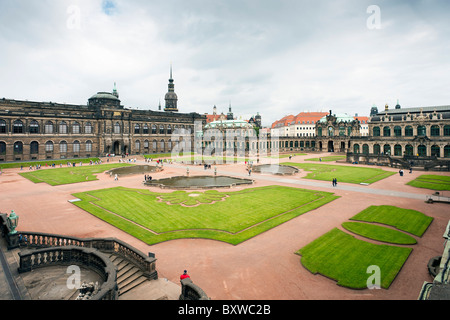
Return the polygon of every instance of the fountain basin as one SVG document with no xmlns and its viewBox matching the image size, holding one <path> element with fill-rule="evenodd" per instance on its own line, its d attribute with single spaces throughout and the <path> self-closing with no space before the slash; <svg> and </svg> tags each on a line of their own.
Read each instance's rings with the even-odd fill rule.
<svg viewBox="0 0 450 320">
<path fill-rule="evenodd" d="M 117 168 L 110 170 L 105 173 L 112 175 L 113 175 L 117 174 L 118 176 L 131 175 L 139 174 L 154 173 L 159 172 L 163 170 L 162 168 L 156 166 L 144 165 L 136 165 L 134 166 L 130 166 Z"/>
<path fill-rule="evenodd" d="M 299 169 L 295 167 L 291 166 L 284 165 L 270 164 L 266 164 L 262 165 L 253 166 L 252 171 L 256 173 L 268 174 L 283 175 L 293 175 L 299 172 Z"/>
<path fill-rule="evenodd" d="M 177 176 L 173 177 L 147 181 L 143 184 L 149 186 L 154 186 L 162 188 L 175 189 L 200 189 L 223 188 L 230 188 L 239 185 L 249 185 L 254 183 L 254 180 L 227 176 Z"/>
</svg>

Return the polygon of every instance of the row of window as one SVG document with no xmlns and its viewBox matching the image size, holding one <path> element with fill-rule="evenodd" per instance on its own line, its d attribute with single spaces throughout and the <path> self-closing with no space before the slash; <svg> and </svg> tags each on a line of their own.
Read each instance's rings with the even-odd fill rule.
<svg viewBox="0 0 450 320">
<path fill-rule="evenodd" d="M 23 154 L 23 142 L 18 141 L 13 144 L 13 150 L 14 154 Z M 35 141 L 30 143 L 30 154 L 39 154 L 39 143 Z M 65 140 L 59 143 L 59 149 L 60 153 L 64 153 L 68 152 L 68 144 Z M 78 141 L 74 141 L 72 144 L 72 152 L 76 153 L 81 151 L 81 143 Z M 51 141 L 47 141 L 45 144 L 45 152 L 54 152 L 54 143 Z M 92 152 L 92 145 L 93 145 L 92 141 L 86 141 L 84 144 L 84 151 L 88 152 Z M 6 142 L 0 142 L 0 154 L 6 154 Z"/>
<path fill-rule="evenodd" d="M 411 137 L 414 136 L 414 131 L 412 126 L 406 126 L 403 133 L 402 127 L 398 126 L 395 126 L 392 133 L 390 127 L 383 127 L 383 136 L 388 137 L 392 134 L 396 137 L 400 137 L 403 135 L 407 137 Z M 437 125 L 430 126 L 430 136 L 441 136 L 441 127 Z M 417 136 L 426 136 L 426 126 L 417 126 Z M 443 136 L 450 136 L 450 125 L 445 125 L 442 130 Z M 377 127 L 373 127 L 373 136 L 378 137 L 376 136 L 381 136 L 381 131 L 380 127 L 376 126 Z"/>
<path fill-rule="evenodd" d="M 384 154 L 398 156 L 405 156 L 403 155 L 412 156 L 416 155 L 421 156 L 432 156 L 441 157 L 441 148 L 437 145 L 431 146 L 430 150 L 430 154 L 427 154 L 427 147 L 424 145 L 419 145 L 415 150 L 413 146 L 409 144 L 405 146 L 404 151 L 401 145 L 394 145 L 394 148 L 392 149 L 391 145 L 387 144 L 382 147 L 378 144 L 373 145 L 373 154 Z M 369 147 L 366 143 L 362 147 L 362 151 L 359 144 L 354 144 L 353 149 L 353 153 L 358 153 L 369 154 Z M 450 145 L 444 146 L 444 157 L 446 158 L 450 157 Z"/>
<path fill-rule="evenodd" d="M 142 125 L 142 133 L 140 124 L 135 124 L 134 129 L 134 134 L 172 134 L 174 130 L 181 129 L 185 129 L 183 125 L 179 127 L 175 125 L 172 130 L 172 125 L 167 125 L 167 129 L 164 125 L 157 126 L 153 124 L 150 128 L 147 124 Z M 40 134 L 40 127 L 38 121 L 34 120 L 31 121 L 28 128 L 25 128 L 24 123 L 20 120 L 13 121 L 12 133 L 17 134 L 29 133 L 34 134 Z M 69 134 L 69 125 L 64 121 L 62 121 L 57 124 L 58 128 L 58 133 L 63 134 Z M 55 127 L 52 121 L 47 121 L 44 126 L 44 134 L 53 134 Z M 73 122 L 70 126 L 70 130 L 72 134 L 81 134 L 81 125 L 77 122 Z M 89 134 L 93 133 L 93 125 L 88 121 L 84 126 L 83 134 Z M 7 133 L 6 121 L 0 119 L 0 134 Z M 122 133 L 122 127 L 119 122 L 116 122 L 113 129 L 114 133 L 118 134 Z"/>
<path fill-rule="evenodd" d="M 40 134 L 40 127 L 38 121 L 32 120 L 29 125 L 28 130 L 20 119 L 13 122 L 12 133 L 17 134 L 22 134 L 28 132 L 32 134 Z M 65 134 L 69 133 L 69 125 L 64 121 L 62 121 L 57 124 L 59 130 L 57 131 L 61 134 Z M 44 126 L 44 134 L 53 134 L 55 126 L 52 121 L 47 121 Z M 81 134 L 81 125 L 77 122 L 71 123 L 71 133 L 76 134 Z M 91 123 L 87 122 L 84 126 L 84 133 L 89 134 L 93 133 L 93 127 Z M 0 134 L 7 133 L 6 120 L 0 120 Z"/>
</svg>

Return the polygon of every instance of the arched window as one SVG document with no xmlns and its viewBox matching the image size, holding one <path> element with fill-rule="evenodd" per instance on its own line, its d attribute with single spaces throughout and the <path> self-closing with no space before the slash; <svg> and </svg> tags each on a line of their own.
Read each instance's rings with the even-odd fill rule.
<svg viewBox="0 0 450 320">
<path fill-rule="evenodd" d="M 436 136 L 440 136 L 440 127 L 436 125 L 432 125 L 430 131 L 430 135 L 436 137 Z"/>
<path fill-rule="evenodd" d="M 30 148 L 30 154 L 38 154 L 39 152 L 39 143 L 35 141 L 33 141 L 32 143 L 31 141 Z"/>
<path fill-rule="evenodd" d="M 380 128 L 378 127 L 374 127 L 373 130 L 373 136 L 377 137 L 380 136 Z"/>
<path fill-rule="evenodd" d="M 401 145 L 398 145 L 398 144 L 394 146 L 394 155 L 397 156 L 402 156 L 402 149 Z"/>
<path fill-rule="evenodd" d="M 446 125 L 445 127 L 444 125 L 444 136 L 450 136 L 450 125 Z"/>
<path fill-rule="evenodd" d="M 30 134 L 38 134 L 39 132 L 39 123 L 37 121 L 33 120 L 30 122 L 30 126 L 29 130 Z"/>
<path fill-rule="evenodd" d="M 61 143 L 60 141 L 60 153 L 66 153 L 67 151 L 67 143 L 66 141 L 62 141 Z"/>
<path fill-rule="evenodd" d="M 159 130 L 159 134 L 164 134 L 164 126 L 162 125 L 160 125 Z"/>
<path fill-rule="evenodd" d="M 328 136 L 330 137 L 334 136 L 334 128 L 330 126 L 328 129 Z"/>
<path fill-rule="evenodd" d="M 433 145 L 431 148 L 431 156 L 440 157 L 440 147 L 437 145 Z"/>
<path fill-rule="evenodd" d="M 134 130 L 134 134 L 140 134 L 140 125 L 139 124 L 135 124 Z"/>
<path fill-rule="evenodd" d="M 406 126 L 405 129 L 405 136 L 410 137 L 414 136 L 413 135 L 413 130 L 412 126 Z"/>
<path fill-rule="evenodd" d="M 79 153 L 80 151 L 80 142 L 78 141 L 74 141 L 73 144 L 73 152 L 75 153 Z"/>
<path fill-rule="evenodd" d="M 391 131 L 390 127 L 384 127 L 383 130 L 383 136 L 388 137 L 390 137 L 391 133 Z"/>
<path fill-rule="evenodd" d="M 375 144 L 373 148 L 374 155 L 375 154 L 380 154 L 381 150 L 380 145 L 376 144 Z"/>
<path fill-rule="evenodd" d="M 144 124 L 143 129 L 143 134 L 147 135 L 148 133 L 149 135 L 149 128 L 147 124 Z"/>
<path fill-rule="evenodd" d="M 14 154 L 23 154 L 23 143 L 19 141 L 14 143 Z"/>
<path fill-rule="evenodd" d="M 360 150 L 360 148 L 359 144 L 355 144 L 353 147 L 354 153 L 359 154 Z"/>
<path fill-rule="evenodd" d="M 317 132 L 317 136 L 321 137 L 322 135 L 322 127 L 318 127 Z"/>
<path fill-rule="evenodd" d="M 51 121 L 47 121 L 45 125 L 44 130 L 45 134 L 53 134 L 53 123 Z"/>
<path fill-rule="evenodd" d="M 152 132 L 150 133 L 155 134 L 157 133 L 157 131 L 156 124 L 155 126 L 153 123 L 152 128 Z"/>
<path fill-rule="evenodd" d="M 14 120 L 13 127 L 13 133 L 18 134 L 24 133 L 23 132 L 23 122 L 20 120 L 16 120 L 15 122 Z"/>
<path fill-rule="evenodd" d="M 168 142 L 168 146 L 166 147 L 168 147 L 168 151 L 171 152 L 172 150 L 172 142 L 169 138 Z"/>
<path fill-rule="evenodd" d="M 0 142 L 0 155 L 5 155 L 6 153 L 6 143 L 4 142 Z"/>
<path fill-rule="evenodd" d="M 418 126 L 417 129 L 417 135 L 420 136 L 426 136 L 426 127 L 424 126 Z"/>
<path fill-rule="evenodd" d="M 446 145 L 444 148 L 444 157 L 446 158 L 450 158 L 450 145 Z M 0 155 L 1 153 L 1 144 L 0 146 Z"/>
<path fill-rule="evenodd" d="M 54 148 L 53 142 L 51 141 L 47 141 L 45 145 L 45 151 L 48 152 L 53 152 Z"/>
<path fill-rule="evenodd" d="M 150 141 L 146 140 L 144 142 L 144 148 L 147 149 L 149 148 L 149 142 Z"/>
<path fill-rule="evenodd" d="M 140 142 L 141 141 L 137 140 L 135 142 L 135 151 L 138 152 L 140 151 Z"/>
<path fill-rule="evenodd" d="M 63 121 L 59 123 L 59 133 L 62 134 L 67 134 L 67 125 L 65 121 Z"/>
<path fill-rule="evenodd" d="M 86 143 L 86 152 L 92 152 L 92 141 L 88 140 Z"/>
<path fill-rule="evenodd" d="M 391 146 L 387 144 L 385 145 L 384 145 L 383 149 L 383 153 L 389 155 L 391 155 Z"/>
<path fill-rule="evenodd" d="M 427 156 L 427 152 L 426 147 L 425 145 L 419 145 L 418 148 L 418 156 L 422 157 L 426 157 Z"/>
<path fill-rule="evenodd" d="M 117 121 L 114 126 L 114 133 L 116 134 L 120 134 L 121 132 L 121 127 L 119 123 Z"/>
<path fill-rule="evenodd" d="M 364 144 L 362 150 L 363 150 L 363 154 L 369 154 L 369 146 L 366 144 Z"/>
<path fill-rule="evenodd" d="M 157 148 L 157 141 L 155 140 L 153 140 L 152 144 L 152 148 L 155 152 Z"/>
<path fill-rule="evenodd" d="M 94 131 L 92 131 L 93 128 L 91 123 L 89 122 L 88 121 L 85 125 L 85 134 L 90 134 Z"/>
<path fill-rule="evenodd" d="M 405 148 L 405 155 L 409 156 L 413 156 L 414 154 L 413 150 L 413 146 L 411 145 L 406 145 Z"/>
<path fill-rule="evenodd" d="M 172 134 L 172 129 L 170 123 L 167 127 L 167 134 Z"/>
<path fill-rule="evenodd" d="M 164 140 L 161 140 L 160 143 L 160 151 L 164 151 L 165 149 L 165 144 Z"/>
<path fill-rule="evenodd" d="M 75 134 L 80 134 L 80 126 L 78 122 L 74 122 L 72 126 L 72 133 Z"/>
<path fill-rule="evenodd" d="M 395 126 L 394 129 L 394 136 L 397 137 L 401 137 L 402 135 L 402 130 L 400 126 Z"/>
<path fill-rule="evenodd" d="M 0 134 L 5 133 L 6 133 L 6 121 L 2 120 L 0 120 Z"/>
</svg>

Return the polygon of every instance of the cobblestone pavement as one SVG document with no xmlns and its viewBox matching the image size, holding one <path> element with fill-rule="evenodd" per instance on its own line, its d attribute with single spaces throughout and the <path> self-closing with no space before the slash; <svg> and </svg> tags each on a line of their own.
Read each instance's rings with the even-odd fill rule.
<svg viewBox="0 0 450 320">
<path fill-rule="evenodd" d="M 397 174 L 368 186 L 339 183 L 337 187 L 332 187 L 331 182 L 301 179 L 306 173 L 301 172 L 293 176 L 277 176 L 251 173 L 255 182 L 251 187 L 275 184 L 333 192 L 342 197 L 326 205 L 287 222 L 236 246 L 217 241 L 197 239 L 174 240 L 150 246 L 98 219 L 70 203 L 73 193 L 116 186 L 143 188 L 143 175 L 122 177 L 117 181 L 105 174 L 99 174 L 97 181 L 51 187 L 46 184 L 35 184 L 18 175 L 21 169 L 6 169 L 0 177 L 0 211 L 9 213 L 13 209 L 20 217 L 18 230 L 46 232 L 81 237 L 115 237 L 127 242 L 142 251 L 155 253 L 159 277 L 178 284 L 180 272 L 187 268 L 194 283 L 200 286 L 213 300 L 311 300 L 320 299 L 357 300 L 416 300 L 423 283 L 433 281 L 427 270 L 428 259 L 443 253 L 443 234 L 449 219 L 449 205 L 440 203 L 426 204 L 425 200 L 432 190 L 414 188 L 404 184 L 425 172 L 415 171 L 402 177 Z M 388 290 L 352 290 L 337 286 L 336 282 L 320 275 L 313 275 L 300 264 L 301 257 L 295 254 L 297 250 L 335 227 L 339 228 L 342 223 L 370 205 L 391 205 L 417 210 L 435 219 L 413 250 L 401 271 Z M 217 173 L 238 176 L 248 176 L 244 163 L 217 165 Z M 153 179 L 186 174 L 186 164 L 164 165 L 164 171 L 153 174 Z M 190 166 L 190 175 L 214 174 L 214 170 L 204 170 L 202 166 Z M 309 156 L 295 156 L 290 162 L 304 162 Z M 173 192 L 151 187 L 152 192 Z M 236 187 L 231 190 L 238 190 L 245 187 Z M 143 164 L 143 160 L 138 160 L 137 164 Z M 390 168 L 382 168 L 386 170 L 398 171 Z M 446 175 L 449 173 L 432 173 Z M 4 281 L 0 276 L 0 284 Z"/>
</svg>

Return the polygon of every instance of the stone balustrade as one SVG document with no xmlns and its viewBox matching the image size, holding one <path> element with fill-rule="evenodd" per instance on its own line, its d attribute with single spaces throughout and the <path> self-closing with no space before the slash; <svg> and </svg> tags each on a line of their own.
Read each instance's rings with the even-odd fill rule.
<svg viewBox="0 0 450 320">
<path fill-rule="evenodd" d="M 80 264 L 94 271 L 101 276 L 103 283 L 97 293 L 90 298 L 93 300 L 118 300 L 118 292 L 116 268 L 106 255 L 96 249 L 90 248 L 86 248 L 75 246 L 60 246 L 58 247 L 51 247 L 34 250 L 28 250 L 19 252 L 20 265 L 18 271 L 21 273 L 28 272 L 40 268 L 54 266 L 67 266 L 75 264 Z"/>
<path fill-rule="evenodd" d="M 72 246 L 87 248 L 93 248 L 105 253 L 118 255 L 132 263 L 141 270 L 148 279 L 157 279 L 158 275 L 156 269 L 156 258 L 148 256 L 135 248 L 120 240 L 115 238 L 81 238 L 43 233 L 35 232 L 28 232 L 20 231 L 20 247 L 35 248 L 59 247 Z"/>
</svg>

